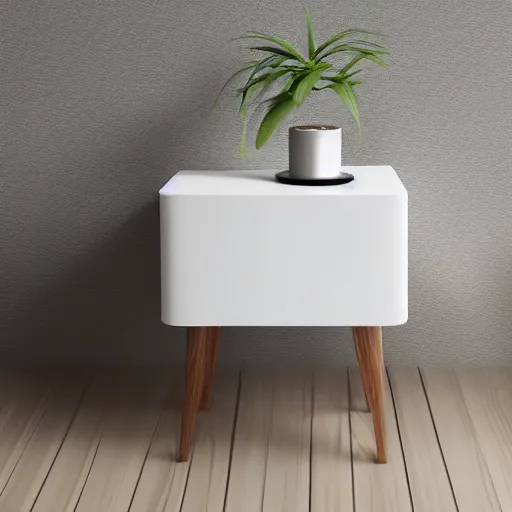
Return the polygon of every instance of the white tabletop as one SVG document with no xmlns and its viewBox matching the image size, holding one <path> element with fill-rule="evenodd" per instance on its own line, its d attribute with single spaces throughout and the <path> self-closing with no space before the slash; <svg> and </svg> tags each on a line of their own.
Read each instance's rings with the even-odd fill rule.
<svg viewBox="0 0 512 512">
<path fill-rule="evenodd" d="M 406 189 L 391 166 L 344 166 L 341 170 L 354 175 L 355 180 L 347 184 L 335 186 L 314 187 L 296 186 L 281 184 L 275 180 L 275 174 L 280 171 L 272 170 L 188 171 L 180 171 L 163 186 L 159 193 L 164 196 L 187 195 L 248 195 L 252 196 L 267 195 L 299 196 L 316 195 L 337 195 L 341 196 L 364 195 L 407 195 Z"/>
<path fill-rule="evenodd" d="M 407 320 L 407 221 L 408 199 L 406 190 L 391 166 L 368 166 L 364 167 L 343 167 L 344 171 L 354 174 L 355 180 L 345 185 L 318 187 L 295 186 L 278 183 L 275 179 L 276 170 L 244 171 L 183 171 L 176 174 L 161 190 L 160 201 L 162 268 L 162 319 L 166 324 L 186 326 L 230 325 L 243 326 L 298 326 L 303 325 L 330 326 L 376 326 L 399 325 Z"/>
</svg>

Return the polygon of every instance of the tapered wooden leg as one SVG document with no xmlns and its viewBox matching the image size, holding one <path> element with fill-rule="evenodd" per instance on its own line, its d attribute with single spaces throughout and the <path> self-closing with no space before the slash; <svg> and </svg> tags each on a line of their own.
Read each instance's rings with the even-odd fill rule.
<svg viewBox="0 0 512 512">
<path fill-rule="evenodd" d="M 210 409 L 212 402 L 214 386 L 215 372 L 220 343 L 221 333 L 221 327 L 208 327 L 207 331 L 205 367 L 205 375 L 204 384 L 200 408 L 208 411 Z"/>
<path fill-rule="evenodd" d="M 368 379 L 364 379 L 362 370 L 360 370 L 361 376 L 366 402 L 366 409 L 361 409 L 362 412 L 372 412 L 373 407 L 370 403 L 371 397 L 371 390 L 368 384 Z M 362 357 L 360 350 L 358 350 L 358 346 L 356 341 L 356 335 L 354 329 L 353 328 L 353 333 L 356 349 L 356 353 L 358 361 L 359 369 L 363 368 L 365 362 Z"/>
<path fill-rule="evenodd" d="M 374 428 L 376 441 L 377 455 L 376 459 L 378 463 L 386 463 L 384 415 L 384 363 L 382 345 L 382 329 L 379 327 L 354 327 L 353 330 L 354 341 L 363 384 L 369 407 L 373 415 Z"/>
<path fill-rule="evenodd" d="M 182 422 L 180 451 L 178 460 L 181 462 L 188 460 L 195 421 L 197 411 L 199 408 L 204 387 L 205 352 L 207 333 L 207 328 L 203 327 L 192 327 L 188 329 L 188 339 L 186 369 L 186 386 L 185 401 L 182 416 Z"/>
</svg>

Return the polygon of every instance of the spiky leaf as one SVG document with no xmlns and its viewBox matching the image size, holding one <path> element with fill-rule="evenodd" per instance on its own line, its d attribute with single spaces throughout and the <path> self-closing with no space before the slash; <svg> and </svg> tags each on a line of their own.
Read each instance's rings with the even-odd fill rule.
<svg viewBox="0 0 512 512">
<path fill-rule="evenodd" d="M 285 84 L 282 92 L 288 92 L 291 88 L 297 78 L 297 76 L 293 74 L 289 77 L 289 78 Z"/>
<path fill-rule="evenodd" d="M 386 55 L 390 53 L 386 50 L 373 50 L 366 48 L 361 48 L 356 46 L 352 46 L 344 44 L 331 48 L 329 51 L 318 56 L 316 60 L 321 60 L 331 55 L 338 53 L 345 52 L 358 53 L 368 55 L 380 55 L 378 54 Z"/>
<path fill-rule="evenodd" d="M 264 87 L 268 87 L 273 81 L 282 76 L 288 73 L 291 73 L 291 71 L 287 69 L 280 69 L 276 71 L 271 71 L 265 72 L 259 76 L 255 78 L 246 84 L 241 90 L 242 93 L 246 92 L 247 90 L 256 85 L 259 85 L 259 88 Z"/>
<path fill-rule="evenodd" d="M 358 44 L 375 48 L 380 49 L 387 50 L 387 48 L 386 47 L 382 45 L 377 43 L 364 40 L 354 40 L 350 41 L 346 41 L 345 44 Z"/>
<path fill-rule="evenodd" d="M 290 73 L 290 71 L 285 69 L 284 70 L 280 70 L 266 74 L 252 81 L 252 83 L 245 87 L 242 93 L 242 101 L 241 105 L 240 110 L 244 109 L 248 101 L 254 94 L 260 90 L 268 88 L 271 84 L 283 76 Z"/>
<path fill-rule="evenodd" d="M 246 144 L 247 132 L 248 116 L 247 111 L 245 108 L 240 110 L 241 115 L 242 119 L 242 128 L 240 146 L 240 156 L 245 158 L 246 154 Z"/>
<path fill-rule="evenodd" d="M 269 46 L 251 46 L 250 49 L 252 50 L 256 50 L 268 52 L 277 55 L 283 56 L 291 59 L 295 59 L 295 57 L 289 52 L 280 48 Z"/>
<path fill-rule="evenodd" d="M 336 77 L 340 78 L 344 78 L 347 72 L 355 65 L 359 62 L 364 59 L 370 60 L 382 66 L 387 66 L 387 64 L 383 61 L 374 55 L 367 54 L 363 54 L 355 57 L 345 66 L 340 70 Z"/>
<path fill-rule="evenodd" d="M 256 148 L 259 149 L 264 145 L 277 128 L 291 113 L 297 106 L 291 95 L 286 94 L 285 99 L 275 102 L 265 116 L 259 128 L 256 140 Z"/>
<path fill-rule="evenodd" d="M 230 78 L 227 80 L 221 89 L 214 103 L 214 109 L 217 106 L 220 98 L 227 86 L 236 78 L 242 74 L 246 71 L 253 68 L 257 65 L 258 61 L 254 61 L 249 63 L 249 65 L 243 68 L 232 74 Z"/>
<path fill-rule="evenodd" d="M 295 59 L 302 63 L 306 63 L 306 61 L 299 51 L 294 48 L 290 43 L 285 40 L 270 36 L 261 32 L 253 31 L 249 31 L 247 36 L 242 36 L 242 38 L 259 39 L 268 41 L 273 43 L 287 51 L 289 54 L 293 55 Z"/>
<path fill-rule="evenodd" d="M 317 48 L 314 55 L 315 58 L 324 50 L 336 42 L 349 36 L 355 34 L 361 34 L 377 36 L 380 35 L 375 33 L 363 30 L 355 29 L 349 29 L 341 32 L 333 36 L 329 39 L 319 46 Z"/>
<path fill-rule="evenodd" d="M 241 96 L 240 113 L 242 117 L 242 153 L 245 145 L 249 103 L 256 104 L 256 114 L 260 108 L 268 108 L 259 129 L 257 139 L 257 149 L 261 148 L 278 127 L 295 108 L 299 107 L 312 92 L 330 88 L 336 92 L 356 121 L 359 131 L 360 125 L 357 101 L 353 88 L 363 82 L 351 78 L 362 70 L 351 70 L 355 65 L 363 60 L 369 60 L 382 66 L 387 64 L 378 56 L 388 54 L 386 48 L 363 37 L 351 37 L 355 34 L 368 34 L 377 35 L 367 31 L 356 29 L 345 30 L 336 34 L 321 45 L 316 47 L 311 21 L 310 11 L 306 11 L 306 19 L 308 35 L 308 61 L 303 57 L 289 42 L 260 32 L 249 32 L 243 39 L 261 40 L 271 42 L 273 46 L 255 46 L 251 49 L 267 52 L 267 56 L 236 73 L 234 78 L 244 71 L 253 68 L 249 77 L 238 91 Z M 322 73 L 333 65 L 325 62 L 325 58 L 341 53 L 350 54 L 350 60 L 338 72 Z M 266 101 L 264 96 L 281 77 L 283 78 L 281 93 Z"/>
<path fill-rule="evenodd" d="M 356 97 L 350 85 L 346 83 L 335 83 L 325 87 L 334 90 L 338 94 L 356 122 L 357 126 L 358 132 L 361 133 L 360 119 L 358 110 L 357 101 Z"/>
<path fill-rule="evenodd" d="M 310 60 L 314 59 L 314 55 L 316 50 L 316 44 L 312 27 L 310 11 L 307 8 L 306 13 L 306 19 L 308 35 L 308 40 L 309 58 Z"/>
<path fill-rule="evenodd" d="M 261 71 L 262 71 L 267 67 L 269 67 L 274 64 L 278 62 L 278 65 L 287 60 L 287 58 L 275 55 L 271 55 L 262 59 L 255 65 L 253 70 L 246 81 L 246 85 Z"/>
<path fill-rule="evenodd" d="M 295 90 L 293 94 L 293 100 L 299 107 L 309 95 L 317 82 L 319 81 L 323 71 L 323 68 L 318 70 L 314 71 L 307 75 L 300 81 Z"/>
<path fill-rule="evenodd" d="M 345 80 L 363 71 L 363 69 L 359 69 L 353 72 L 348 74 L 344 74 L 343 79 L 345 79 Z"/>
<path fill-rule="evenodd" d="M 376 55 L 372 53 L 373 54 L 366 53 L 364 57 L 364 58 L 373 62 L 381 66 L 386 67 L 387 67 L 387 63 L 382 60 Z"/>
</svg>

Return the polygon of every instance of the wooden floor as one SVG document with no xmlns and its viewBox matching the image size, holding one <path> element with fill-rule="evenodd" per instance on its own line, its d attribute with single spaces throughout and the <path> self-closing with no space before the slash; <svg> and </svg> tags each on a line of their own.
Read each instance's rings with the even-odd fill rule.
<svg viewBox="0 0 512 512">
<path fill-rule="evenodd" d="M 175 464 L 180 418 L 181 376 L 77 374 L 71 376 L 1 373 L 0 388 L 0 512 L 103 512 L 308 512 L 360 511 L 364 512 L 512 512 L 512 370 L 503 368 L 463 370 L 389 369 L 385 404 L 389 464 L 374 465 L 374 441 L 372 424 L 357 371 L 349 370 L 281 375 L 258 373 L 222 375 L 217 379 L 214 409 L 199 416 L 191 462 Z"/>
</svg>

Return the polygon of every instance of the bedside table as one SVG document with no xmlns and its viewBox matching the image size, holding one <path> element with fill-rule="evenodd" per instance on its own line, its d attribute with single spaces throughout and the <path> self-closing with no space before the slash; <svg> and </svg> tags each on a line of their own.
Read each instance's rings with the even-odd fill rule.
<svg viewBox="0 0 512 512">
<path fill-rule="evenodd" d="M 408 199 L 406 190 L 391 166 L 367 166 L 363 167 L 343 167 L 342 171 L 354 174 L 355 180 L 345 185 L 318 187 L 283 185 L 274 180 L 275 170 L 247 171 L 180 171 L 160 190 L 161 238 L 162 321 L 168 325 L 188 327 L 186 399 L 183 414 L 180 460 L 187 460 L 197 409 L 209 407 L 220 337 L 220 326 L 351 326 L 368 405 L 373 414 L 378 462 L 386 462 L 383 410 L 383 376 L 382 327 L 406 323 L 408 312 Z"/>
</svg>

